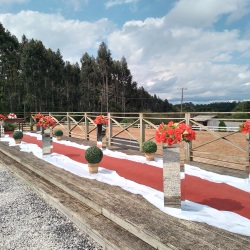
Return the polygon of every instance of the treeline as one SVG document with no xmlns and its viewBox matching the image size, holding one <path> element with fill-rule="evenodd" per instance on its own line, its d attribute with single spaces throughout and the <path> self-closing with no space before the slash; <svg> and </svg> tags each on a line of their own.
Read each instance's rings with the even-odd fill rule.
<svg viewBox="0 0 250 250">
<path fill-rule="evenodd" d="M 34 39 L 28 40 L 24 35 L 20 44 L 18 39 L 8 31 L 0 24 L 0 100 L 0 111 L 20 112 L 25 111 L 34 111 L 38 112 L 47 111 L 52 111 L 56 112 L 63 111 L 84 111 L 89 112 L 94 111 L 107 112 L 136 112 L 140 111 L 165 112 L 173 110 L 173 106 L 166 100 L 162 100 L 155 95 L 151 95 L 142 87 L 138 87 L 137 83 L 133 81 L 131 73 L 124 57 L 119 61 L 113 60 L 110 52 L 105 43 L 101 43 L 96 58 L 86 53 L 80 58 L 80 65 L 77 63 L 73 64 L 68 61 L 64 62 L 59 49 L 55 52 L 50 49 L 46 49 L 42 42 Z"/>
<path fill-rule="evenodd" d="M 0 112 L 43 112 L 47 111 L 62 112 L 89 112 L 93 111 L 106 112 L 179 112 L 181 109 L 184 112 L 205 111 L 228 112 L 235 110 L 242 111 L 249 111 L 249 105 L 248 110 L 244 110 L 244 103 L 219 103 L 199 105 L 195 105 L 192 103 L 184 103 L 182 108 L 178 105 L 173 105 L 166 100 L 161 99 L 155 95 L 151 95 L 142 87 L 138 87 L 138 84 L 134 81 L 124 56 L 119 60 L 113 60 L 110 51 L 104 42 L 100 44 L 96 58 L 85 52 L 80 59 L 80 64 L 64 61 L 59 49 L 55 52 L 46 48 L 41 41 L 32 39 L 28 40 L 24 35 L 21 42 L 13 35 L 3 27 L 0 22 Z"/>
<path fill-rule="evenodd" d="M 183 107 L 182 108 L 183 112 L 250 112 L 250 101 L 237 102 L 235 101 L 233 102 L 217 102 L 206 104 L 196 104 L 196 105 L 191 102 L 189 103 L 183 103 Z M 179 105 L 174 105 L 174 109 L 176 110 L 180 110 L 180 105 L 178 104 Z"/>
<path fill-rule="evenodd" d="M 224 118 L 245 119 L 250 119 L 250 114 L 249 114 L 245 112 L 250 112 L 250 101 L 237 102 L 235 101 L 233 102 L 217 102 L 206 104 L 197 104 L 195 105 L 191 102 L 187 103 L 183 103 L 182 108 L 183 112 L 224 112 L 226 113 L 224 114 L 220 114 L 220 118 Z M 180 110 L 180 105 L 178 104 L 179 105 L 174 105 L 174 109 L 176 110 Z M 234 112 L 229 114 L 225 112 L 232 112 Z M 239 113 L 242 112 L 244 113 Z"/>
</svg>

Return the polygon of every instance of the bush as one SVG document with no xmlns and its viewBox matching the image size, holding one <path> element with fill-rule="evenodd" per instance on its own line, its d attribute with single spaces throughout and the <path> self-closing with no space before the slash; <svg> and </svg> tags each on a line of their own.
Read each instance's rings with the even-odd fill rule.
<svg viewBox="0 0 250 250">
<path fill-rule="evenodd" d="M 23 137 L 23 132 L 18 130 L 16 131 L 14 131 L 13 136 L 14 139 L 22 139 Z"/>
<path fill-rule="evenodd" d="M 157 146 L 155 142 L 151 141 L 145 141 L 142 145 L 142 151 L 146 153 L 155 153 L 157 150 Z"/>
<path fill-rule="evenodd" d="M 55 130 L 54 135 L 57 136 L 63 136 L 63 131 L 59 129 L 60 130 Z"/>
<path fill-rule="evenodd" d="M 101 149 L 96 146 L 91 146 L 93 147 L 89 147 L 86 151 L 85 154 L 85 158 L 87 161 L 88 162 L 93 164 L 98 163 L 102 160 L 103 157 L 103 153 Z"/>
<path fill-rule="evenodd" d="M 226 125 L 224 121 L 222 120 L 220 120 L 219 123 L 218 127 L 219 125 L 219 131 L 221 132 L 225 132 L 226 130 Z"/>
<path fill-rule="evenodd" d="M 3 126 L 6 131 L 13 131 L 17 128 L 17 124 L 15 123 L 8 122 L 4 122 L 4 125 Z"/>
<path fill-rule="evenodd" d="M 119 122 L 122 123 L 129 123 L 129 124 L 134 122 L 135 120 L 128 118 L 124 118 Z"/>
</svg>

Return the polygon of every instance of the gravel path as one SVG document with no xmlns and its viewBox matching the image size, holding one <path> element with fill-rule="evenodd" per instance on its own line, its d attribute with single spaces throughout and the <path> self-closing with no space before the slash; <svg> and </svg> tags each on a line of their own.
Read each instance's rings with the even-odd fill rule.
<svg viewBox="0 0 250 250">
<path fill-rule="evenodd" d="M 25 184 L 19 179 L 11 174 L 0 162 L 0 250 L 51 250 L 78 249 L 99 250 L 103 248 L 84 233 L 79 230 L 76 226 L 63 216 L 55 209 L 50 206 Z"/>
</svg>

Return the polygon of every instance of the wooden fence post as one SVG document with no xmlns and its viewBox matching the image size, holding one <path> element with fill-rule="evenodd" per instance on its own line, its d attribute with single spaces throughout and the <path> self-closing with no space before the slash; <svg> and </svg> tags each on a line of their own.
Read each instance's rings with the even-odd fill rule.
<svg viewBox="0 0 250 250">
<path fill-rule="evenodd" d="M 67 112 L 67 122 L 68 132 L 68 136 L 71 137 L 71 125 L 70 118 L 70 114 L 71 113 Z"/>
<path fill-rule="evenodd" d="M 87 117 L 87 113 L 85 111 L 84 115 L 85 119 L 85 140 L 89 140 L 89 122 Z"/>
<path fill-rule="evenodd" d="M 185 145 L 186 143 L 185 148 L 185 160 L 187 161 L 191 161 L 191 156 L 192 142 L 186 142 Z M 185 123 L 191 126 L 190 121 L 190 113 L 185 113 Z"/>
<path fill-rule="evenodd" d="M 250 185 L 250 133 L 248 133 L 247 135 L 246 133 L 247 147 L 247 154 L 248 168 L 248 181 Z"/>
<path fill-rule="evenodd" d="M 111 113 L 109 113 L 107 114 L 108 120 L 108 133 L 106 133 L 108 145 L 106 146 L 110 147 L 111 145 L 112 131 L 112 126 Z"/>
<path fill-rule="evenodd" d="M 143 119 L 143 113 L 139 113 L 140 127 L 140 152 L 142 149 L 142 145 L 145 140 L 145 123 Z"/>
</svg>

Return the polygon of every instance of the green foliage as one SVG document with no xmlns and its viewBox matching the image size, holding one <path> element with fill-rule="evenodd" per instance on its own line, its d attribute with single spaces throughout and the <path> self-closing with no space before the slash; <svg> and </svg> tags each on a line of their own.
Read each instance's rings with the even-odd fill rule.
<svg viewBox="0 0 250 250">
<path fill-rule="evenodd" d="M 23 132 L 18 130 L 16 131 L 14 131 L 13 136 L 14 139 L 22 139 L 23 137 Z"/>
<path fill-rule="evenodd" d="M 3 126 L 6 131 L 13 131 L 17 128 L 17 124 L 15 123 L 8 122 L 4 122 L 4 125 Z"/>
<path fill-rule="evenodd" d="M 237 103 L 235 102 L 214 102 L 216 103 L 203 104 L 199 104 L 192 106 L 192 110 L 196 112 L 230 112 L 236 107 Z M 183 106 L 190 107 L 190 103 L 184 103 Z M 186 107 L 185 110 L 187 109 Z"/>
<path fill-rule="evenodd" d="M 138 87 L 136 82 L 133 82 L 133 78 L 127 64 L 125 57 L 122 57 L 120 61 L 113 60 L 111 53 L 104 41 L 100 44 L 96 58 L 85 52 L 80 60 L 80 65 L 77 63 L 64 62 L 59 49 L 55 52 L 50 49 L 45 48 L 42 42 L 31 38 L 30 40 L 23 36 L 21 43 L 13 36 L 0 24 L 0 61 L 2 64 L 0 74 L 0 87 L 2 91 L 0 94 L 0 110 L 13 110 L 23 112 L 38 112 L 45 111 L 58 112 L 62 111 L 79 112 L 84 111 L 91 112 L 99 110 L 113 112 L 140 112 L 144 111 L 159 112 L 163 112 L 172 111 L 172 105 L 156 96 L 152 96 L 142 87 Z"/>
<path fill-rule="evenodd" d="M 221 132 L 225 132 L 226 130 L 226 125 L 224 121 L 222 120 L 220 120 L 219 123 L 219 131 Z"/>
<path fill-rule="evenodd" d="M 133 123 L 135 120 L 127 118 L 123 118 L 120 122 L 121 123 Z"/>
<path fill-rule="evenodd" d="M 250 119 L 250 114 L 245 114 L 239 113 L 242 112 L 250 112 L 250 101 L 245 101 L 243 102 L 239 102 L 235 108 L 234 108 L 233 112 L 239 112 L 238 114 L 233 114 L 232 117 L 236 119 Z"/>
<path fill-rule="evenodd" d="M 157 144 L 155 142 L 151 141 L 145 141 L 142 145 L 142 151 L 146 153 L 155 153 L 157 150 Z"/>
<path fill-rule="evenodd" d="M 63 136 L 63 131 L 59 129 L 57 130 L 55 130 L 54 133 L 55 136 Z"/>
<path fill-rule="evenodd" d="M 101 149 L 96 146 L 91 146 L 93 147 L 89 147 L 86 151 L 85 154 L 85 158 L 87 161 L 88 162 L 93 164 L 98 163 L 102 160 L 103 157 L 103 153 Z"/>
</svg>

